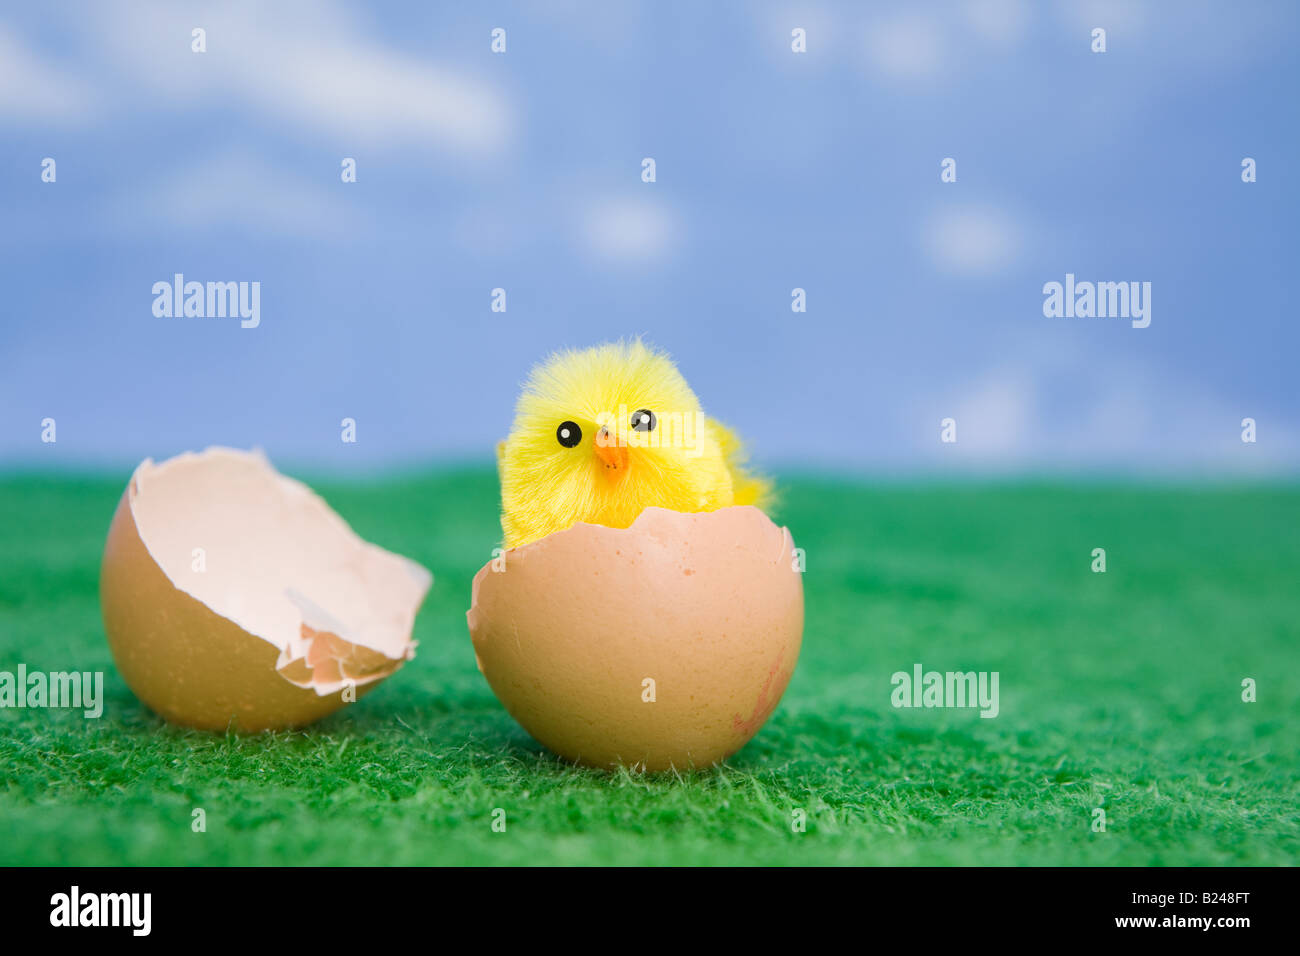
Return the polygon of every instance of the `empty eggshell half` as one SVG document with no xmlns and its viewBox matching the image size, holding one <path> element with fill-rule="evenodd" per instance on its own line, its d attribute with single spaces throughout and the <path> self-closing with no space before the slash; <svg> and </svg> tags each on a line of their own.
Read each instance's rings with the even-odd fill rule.
<svg viewBox="0 0 1300 956">
<path fill-rule="evenodd" d="M 411 627 L 433 577 L 420 565 L 362 540 L 323 500 L 303 484 L 279 474 L 261 454 L 212 447 L 201 453 L 186 453 L 159 464 L 147 459 L 136 469 L 113 517 L 103 557 L 100 589 L 104 624 L 114 659 L 127 684 L 147 706 L 173 722 L 197 728 L 253 731 L 301 726 L 317 720 L 364 693 L 414 655 Z"/>
<path fill-rule="evenodd" d="M 475 577 L 468 622 L 479 668 L 509 713 L 538 741 L 568 760 L 599 767 L 638 766 L 651 770 L 708 766 L 739 750 L 760 728 L 774 710 L 795 668 L 803 630 L 802 575 L 795 568 L 792 537 L 754 506 L 737 506 L 699 514 L 649 508 L 626 530 L 582 523 L 505 553 L 504 559 L 485 566 Z"/>
</svg>

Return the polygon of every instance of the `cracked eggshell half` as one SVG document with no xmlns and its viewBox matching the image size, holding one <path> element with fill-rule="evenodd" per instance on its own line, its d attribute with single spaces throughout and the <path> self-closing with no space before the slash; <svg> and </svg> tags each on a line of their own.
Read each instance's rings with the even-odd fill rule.
<svg viewBox="0 0 1300 956">
<path fill-rule="evenodd" d="M 100 589 L 104 625 L 114 660 L 129 687 L 149 707 L 174 723 L 202 729 L 256 731 L 304 726 L 342 707 L 350 684 L 359 697 L 413 656 L 412 625 L 433 577 L 420 565 L 362 540 L 323 500 L 303 484 L 279 474 L 261 454 L 214 447 L 200 453 L 187 453 L 158 464 L 146 459 L 135 471 L 113 517 L 102 561 Z"/>
<path fill-rule="evenodd" d="M 795 570 L 792 535 L 753 506 L 736 506 L 710 512 L 684 513 L 648 507 L 627 530 L 582 523 L 505 553 L 504 565 L 489 563 L 475 576 L 468 622 L 479 668 L 509 713 L 537 740 L 566 759 L 596 767 L 639 766 L 652 770 L 708 766 L 739 750 L 772 714 L 795 668 L 803 630 L 802 574 Z"/>
</svg>

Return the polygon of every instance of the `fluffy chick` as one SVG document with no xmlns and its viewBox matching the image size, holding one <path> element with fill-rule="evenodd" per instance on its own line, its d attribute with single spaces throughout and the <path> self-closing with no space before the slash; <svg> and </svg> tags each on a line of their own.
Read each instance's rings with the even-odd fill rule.
<svg viewBox="0 0 1300 956">
<path fill-rule="evenodd" d="M 762 504 L 768 493 L 768 483 L 744 470 L 741 443 L 726 427 L 704 416 L 699 401 L 668 356 L 636 340 L 553 354 L 533 371 L 518 400 L 513 426 L 507 439 L 497 447 L 502 493 L 502 523 L 506 548 L 514 548 L 580 522 L 625 528 L 647 507 L 656 506 L 684 512 L 707 511 L 738 504 Z"/>
</svg>

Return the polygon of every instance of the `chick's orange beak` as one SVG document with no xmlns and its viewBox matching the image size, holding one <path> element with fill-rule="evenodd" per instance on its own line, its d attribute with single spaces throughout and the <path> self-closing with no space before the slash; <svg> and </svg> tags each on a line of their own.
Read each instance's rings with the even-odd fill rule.
<svg viewBox="0 0 1300 956">
<path fill-rule="evenodd" d="M 626 471 L 628 463 L 628 451 L 626 445 L 621 444 L 607 427 L 602 427 L 597 434 L 593 446 L 595 452 L 607 471 L 621 473 Z"/>
</svg>

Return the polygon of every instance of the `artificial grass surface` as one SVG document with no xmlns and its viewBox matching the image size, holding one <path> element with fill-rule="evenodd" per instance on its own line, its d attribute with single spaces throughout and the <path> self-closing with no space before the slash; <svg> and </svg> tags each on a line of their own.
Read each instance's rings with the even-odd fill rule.
<svg viewBox="0 0 1300 956">
<path fill-rule="evenodd" d="M 0 710 L 0 864 L 644 864 L 843 863 L 868 864 L 1291 864 L 1300 850 L 1297 755 L 1300 750 L 1300 489 L 1003 485 L 864 486 L 808 479 L 784 481 L 780 518 L 807 552 L 805 645 L 794 679 L 769 725 L 723 768 L 665 777 L 573 769 L 545 753 L 505 713 L 476 669 L 465 623 L 470 580 L 498 542 L 495 477 L 490 471 L 459 471 L 376 483 L 315 485 L 362 536 L 420 561 L 435 572 L 436 583 L 417 621 L 418 657 L 370 695 L 305 732 L 239 737 L 176 730 L 145 711 L 114 671 L 100 624 L 96 580 L 104 533 L 126 479 L 0 478 L 0 670 L 105 670 L 104 718 L 50 710 Z M 1000 672 L 1001 714 L 890 707 L 890 675 L 920 662 L 928 669 Z M 1092 548 L 1107 548 L 1107 573 L 1090 572 Z M 1258 681 L 1258 703 L 1240 700 L 1245 676 Z M 1094 807 L 1106 809 L 1107 832 L 1092 831 Z M 195 807 L 206 812 L 207 832 L 190 831 Z M 794 809 L 807 811 L 807 832 L 792 832 Z M 507 811 L 505 833 L 490 827 L 495 807 Z"/>
</svg>

